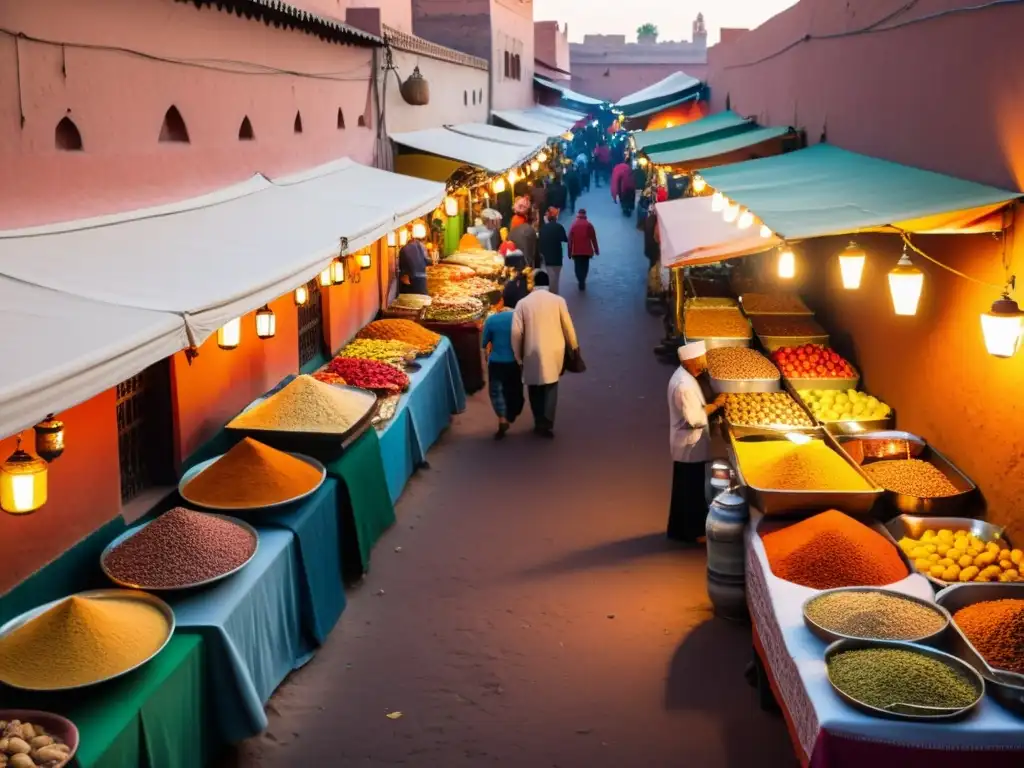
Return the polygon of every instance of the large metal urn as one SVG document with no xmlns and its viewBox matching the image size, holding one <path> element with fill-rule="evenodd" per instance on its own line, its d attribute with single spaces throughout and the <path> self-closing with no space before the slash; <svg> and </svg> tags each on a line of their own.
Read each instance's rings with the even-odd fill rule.
<svg viewBox="0 0 1024 768">
<path fill-rule="evenodd" d="M 707 590 L 716 616 L 733 621 L 747 621 L 748 613 L 745 591 L 745 548 L 744 535 L 749 519 L 748 503 L 738 488 L 733 487 L 721 492 L 710 505 L 706 523 L 707 569 Z"/>
<path fill-rule="evenodd" d="M 400 92 L 404 100 L 410 105 L 419 106 L 428 105 L 430 98 L 429 85 L 427 80 L 423 77 L 417 65 L 412 73 L 400 86 Z"/>
</svg>

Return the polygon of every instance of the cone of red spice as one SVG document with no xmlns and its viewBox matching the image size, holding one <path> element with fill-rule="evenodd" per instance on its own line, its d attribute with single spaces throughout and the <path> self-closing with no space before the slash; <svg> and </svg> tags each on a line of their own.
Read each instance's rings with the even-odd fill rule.
<svg viewBox="0 0 1024 768">
<path fill-rule="evenodd" d="M 828 589 L 851 586 L 884 586 L 903 579 L 908 575 L 908 570 L 892 543 L 873 529 L 836 510 L 829 510 L 776 531 L 764 534 L 762 539 L 772 572 L 781 579 L 816 589 Z"/>
<path fill-rule="evenodd" d="M 955 622 L 989 665 L 997 669 L 1024 674 L 1024 599 L 1002 599 L 976 603 L 965 607 L 956 612 L 953 617 Z"/>
</svg>

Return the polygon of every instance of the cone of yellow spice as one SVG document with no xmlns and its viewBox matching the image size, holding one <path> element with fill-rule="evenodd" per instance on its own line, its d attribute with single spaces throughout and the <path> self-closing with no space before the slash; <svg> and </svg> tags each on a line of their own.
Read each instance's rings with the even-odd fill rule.
<svg viewBox="0 0 1024 768">
<path fill-rule="evenodd" d="M 0 639 L 0 681 L 16 687 L 33 690 L 59 690 L 97 683 L 129 670 L 152 657 L 166 642 L 170 629 L 167 619 L 158 608 L 125 592 L 126 598 L 92 598 L 84 596 L 69 597 Z"/>
<path fill-rule="evenodd" d="M 245 438 L 186 484 L 182 490 L 182 496 L 188 501 L 205 507 L 247 509 L 257 508 L 292 500 L 316 488 L 322 481 L 322 472 L 308 463 L 289 454 L 270 447 L 250 438 Z"/>
</svg>

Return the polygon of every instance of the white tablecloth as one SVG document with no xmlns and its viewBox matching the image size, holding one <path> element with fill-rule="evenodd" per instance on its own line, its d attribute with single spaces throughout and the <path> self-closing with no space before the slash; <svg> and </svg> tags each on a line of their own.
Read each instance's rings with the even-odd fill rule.
<svg viewBox="0 0 1024 768">
<path fill-rule="evenodd" d="M 956 723 L 932 724 L 880 719 L 863 714 L 844 703 L 834 692 L 829 684 L 823 654 L 827 644 L 813 635 L 803 623 L 802 605 L 816 590 L 785 581 L 772 574 L 762 541 L 756 530 L 763 516 L 753 509 L 747 531 L 746 564 L 748 599 L 754 623 L 772 673 L 805 755 L 811 756 L 820 729 L 842 736 L 920 748 L 943 749 L 1024 749 L 1024 722 L 986 696 L 968 719 Z M 886 588 L 934 601 L 934 593 L 928 581 L 918 573 Z"/>
</svg>

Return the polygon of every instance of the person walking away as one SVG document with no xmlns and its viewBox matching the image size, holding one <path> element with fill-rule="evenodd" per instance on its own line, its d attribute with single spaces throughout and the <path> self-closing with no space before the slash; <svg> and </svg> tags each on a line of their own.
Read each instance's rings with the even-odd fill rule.
<svg viewBox="0 0 1024 768">
<path fill-rule="evenodd" d="M 625 162 L 620 162 L 614 169 L 611 182 L 612 200 L 619 202 L 624 216 L 630 217 L 635 209 L 636 189 L 631 166 Z"/>
<path fill-rule="evenodd" d="M 430 261 L 428 254 L 422 242 L 416 239 L 411 239 L 399 252 L 399 293 L 428 295 L 426 269 Z"/>
<path fill-rule="evenodd" d="M 595 186 L 599 188 L 602 177 L 607 182 L 609 178 L 611 158 L 611 152 L 609 147 L 605 144 L 601 143 L 594 149 L 595 163 L 594 171 L 595 173 Z"/>
<path fill-rule="evenodd" d="M 527 385 L 528 397 L 535 424 L 535 433 L 548 438 L 554 437 L 554 430 L 559 380 L 564 368 L 567 350 L 578 354 L 579 345 L 565 299 L 550 292 L 550 279 L 545 271 L 535 273 L 535 288 L 527 297 L 519 302 L 513 314 L 512 327 L 512 346 L 517 362 L 523 367 L 523 379 Z"/>
<path fill-rule="evenodd" d="M 568 234 L 568 247 L 569 257 L 573 261 L 575 273 L 580 291 L 586 291 L 586 283 L 589 273 L 591 259 L 599 254 L 599 248 L 594 227 L 587 217 L 586 209 L 580 208 Z"/>
<path fill-rule="evenodd" d="M 569 210 L 573 215 L 576 210 L 576 203 L 581 193 L 581 182 L 579 173 L 574 166 L 570 166 L 564 177 L 564 183 L 568 199 L 568 204 Z"/>
<path fill-rule="evenodd" d="M 590 192 L 591 182 L 590 167 L 586 153 L 582 151 L 577 155 L 575 162 L 575 166 L 580 177 L 582 191 Z"/>
<path fill-rule="evenodd" d="M 560 176 L 556 176 L 548 187 L 547 204 L 548 208 L 554 208 L 560 211 L 565 209 L 567 202 L 567 191 Z"/>
<path fill-rule="evenodd" d="M 541 215 L 545 211 L 549 204 L 548 200 L 549 196 L 546 180 L 542 179 L 538 179 L 534 184 L 531 193 L 531 197 L 533 209 Z"/>
<path fill-rule="evenodd" d="M 568 236 L 564 227 L 558 220 L 559 210 L 553 207 L 548 209 L 545 222 L 540 229 L 538 236 L 538 250 L 545 269 L 550 279 L 552 293 L 560 296 L 560 276 L 563 264 L 563 244 L 568 242 Z"/>
<path fill-rule="evenodd" d="M 521 414 L 525 404 L 521 366 L 517 361 L 512 348 L 512 329 L 513 311 L 522 297 L 514 283 L 508 283 L 503 292 L 504 309 L 488 317 L 483 326 L 482 345 L 488 352 L 488 374 L 489 394 L 492 407 L 498 419 L 498 427 L 495 437 L 496 441 L 503 439 L 511 426 Z"/>
<path fill-rule="evenodd" d="M 657 223 L 658 219 L 657 209 L 652 207 L 644 220 L 644 253 L 649 265 L 649 270 L 660 266 L 660 238 Z"/>
<path fill-rule="evenodd" d="M 531 222 L 525 219 L 509 230 L 508 238 L 523 255 L 527 266 L 534 268 L 538 268 L 537 231 Z"/>
<path fill-rule="evenodd" d="M 709 406 L 699 380 L 707 370 L 705 342 L 699 341 L 678 348 L 680 367 L 671 378 L 668 389 L 668 403 L 670 419 L 670 446 L 674 464 L 670 508 L 667 532 L 668 539 L 695 544 L 704 535 L 708 506 L 705 494 L 706 464 L 710 459 L 711 440 L 708 421 L 724 407 L 725 395 L 719 395 Z"/>
</svg>

